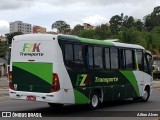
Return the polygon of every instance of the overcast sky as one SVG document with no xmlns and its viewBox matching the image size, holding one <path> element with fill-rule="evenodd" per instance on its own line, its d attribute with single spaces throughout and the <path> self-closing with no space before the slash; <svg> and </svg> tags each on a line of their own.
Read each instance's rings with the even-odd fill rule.
<svg viewBox="0 0 160 120">
<path fill-rule="evenodd" d="M 123 11 L 124 15 L 132 16 L 137 19 L 143 19 L 144 16 L 149 14 L 153 11 L 154 7 L 159 6 L 160 4 L 160 0 L 0 0 L 0 34 L 4 34 L 9 32 L 9 22 L 20 20 L 26 23 L 29 23 L 33 25 L 39 25 L 47 28 L 47 31 L 51 31 L 51 24 L 58 20 L 63 20 L 70 24 L 72 28 L 77 24 L 82 24 L 85 22 L 89 23 L 92 25 L 98 25 L 102 23 L 108 23 L 111 17 L 118 14 L 119 16 Z"/>
</svg>

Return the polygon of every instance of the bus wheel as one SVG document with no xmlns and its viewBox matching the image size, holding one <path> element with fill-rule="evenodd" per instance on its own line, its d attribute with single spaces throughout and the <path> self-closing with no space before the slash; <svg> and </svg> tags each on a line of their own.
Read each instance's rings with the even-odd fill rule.
<svg viewBox="0 0 160 120">
<path fill-rule="evenodd" d="M 100 103 L 99 95 L 96 91 L 95 94 L 94 92 L 91 98 L 91 102 L 90 105 L 91 109 L 97 109 L 99 107 Z"/>
<path fill-rule="evenodd" d="M 60 104 L 52 103 L 48 103 L 48 104 L 50 107 L 58 109 L 63 107 L 64 104 Z"/>
<path fill-rule="evenodd" d="M 146 90 L 145 88 L 143 96 L 141 97 L 141 101 L 144 102 L 148 101 L 150 95 L 149 94 L 149 90 Z"/>
</svg>

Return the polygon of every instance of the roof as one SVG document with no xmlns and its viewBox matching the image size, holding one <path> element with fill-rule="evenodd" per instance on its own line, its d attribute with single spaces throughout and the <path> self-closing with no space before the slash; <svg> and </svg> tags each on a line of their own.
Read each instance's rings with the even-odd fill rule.
<svg viewBox="0 0 160 120">
<path fill-rule="evenodd" d="M 144 47 L 140 46 L 141 45 L 131 44 L 116 42 L 112 42 L 110 39 L 109 41 L 105 40 L 100 40 L 85 38 L 83 38 L 71 35 L 58 35 L 58 39 L 62 39 L 68 41 L 75 41 L 84 43 L 97 44 L 101 45 L 116 46 L 130 48 L 144 49 Z"/>
<path fill-rule="evenodd" d="M 16 39 L 19 38 L 25 37 L 25 39 L 30 40 L 30 37 L 34 37 L 35 40 L 37 37 L 45 38 L 50 36 L 51 37 L 57 37 L 58 39 L 58 40 L 73 41 L 85 43 L 94 44 L 103 45 L 112 46 L 116 46 L 130 48 L 143 49 L 145 48 L 139 45 L 133 44 L 129 44 L 117 42 L 114 42 L 110 40 L 109 41 L 105 40 L 99 40 L 95 39 L 83 38 L 77 36 L 71 35 L 65 35 L 61 34 L 57 35 L 49 34 L 43 34 L 39 33 L 37 34 L 28 34 L 15 36 Z"/>
</svg>

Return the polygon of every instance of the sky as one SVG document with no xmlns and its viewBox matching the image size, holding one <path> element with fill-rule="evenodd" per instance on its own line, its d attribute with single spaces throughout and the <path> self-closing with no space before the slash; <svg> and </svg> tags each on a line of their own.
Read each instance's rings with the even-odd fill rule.
<svg viewBox="0 0 160 120">
<path fill-rule="evenodd" d="M 109 23 L 110 18 L 115 15 L 119 15 L 122 13 L 125 15 L 132 16 L 136 19 L 143 19 L 144 16 L 150 14 L 156 6 L 160 6 L 160 0 L 0 0 L 0 34 L 10 33 L 9 32 L 9 22 L 17 21 L 19 20 L 24 22 L 25 23 L 29 23 L 33 25 L 37 25 L 48 28 L 47 29 L 47 31 L 52 31 L 51 26 L 54 22 L 58 20 L 62 20 L 64 21 L 71 26 L 71 28 L 78 24 L 88 23 L 92 25 L 99 25 L 103 23 Z"/>
</svg>

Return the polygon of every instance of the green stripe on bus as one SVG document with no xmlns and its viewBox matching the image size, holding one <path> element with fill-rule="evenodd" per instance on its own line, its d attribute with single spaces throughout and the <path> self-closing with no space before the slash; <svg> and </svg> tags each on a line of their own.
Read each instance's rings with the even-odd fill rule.
<svg viewBox="0 0 160 120">
<path fill-rule="evenodd" d="M 62 39 L 60 40 L 72 41 L 86 43 L 94 44 L 105 45 L 114 46 L 114 44 L 112 42 L 101 40 L 94 39 L 84 38 L 79 37 L 75 36 L 67 36 L 59 35 L 58 38 L 58 40 Z"/>
<path fill-rule="evenodd" d="M 79 104 L 90 103 L 90 101 L 88 97 L 87 97 L 83 94 L 77 90 L 74 89 L 75 103 L 75 104 Z"/>
<path fill-rule="evenodd" d="M 134 88 L 134 90 L 135 90 L 137 95 L 140 96 L 138 85 L 136 81 L 136 78 L 132 71 L 120 71 L 130 82 Z"/>
<path fill-rule="evenodd" d="M 51 88 L 51 84 L 50 84 L 44 80 L 33 74 L 20 68 L 13 66 L 12 69 L 13 79 L 13 83 L 16 84 L 17 84 L 17 89 L 15 90 L 20 91 L 24 91 L 35 92 L 46 93 L 50 93 Z M 30 87 L 31 86 L 33 87 Z"/>
<path fill-rule="evenodd" d="M 113 46 L 115 45 L 111 42 L 108 42 L 103 40 L 99 40 L 93 39 L 84 38 L 77 37 L 81 42 L 88 43 L 95 44 L 106 45 Z"/>
<path fill-rule="evenodd" d="M 13 62 L 12 65 L 19 68 L 31 73 L 42 79 L 50 84 L 52 84 L 52 64 L 48 63 L 34 63 L 20 62 Z"/>
</svg>

